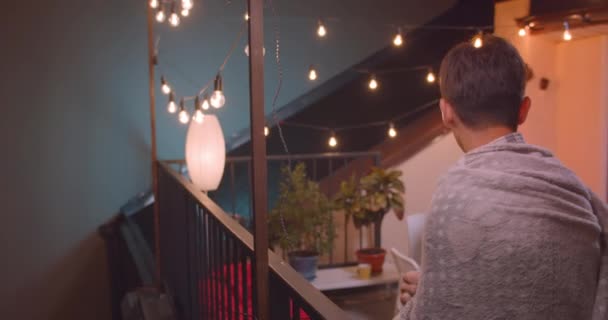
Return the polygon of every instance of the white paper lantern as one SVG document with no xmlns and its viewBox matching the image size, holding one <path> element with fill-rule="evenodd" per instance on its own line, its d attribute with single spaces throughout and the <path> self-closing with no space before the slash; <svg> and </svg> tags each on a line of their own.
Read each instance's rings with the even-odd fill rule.
<svg viewBox="0 0 608 320">
<path fill-rule="evenodd" d="M 225 149 L 225 142 L 221 126 L 218 119 L 215 115 L 206 115 L 202 123 L 191 121 L 187 134 L 185 151 L 186 153 L 186 162 L 190 177 L 192 181 L 197 187 L 203 191 L 212 191 L 217 189 L 222 179 L 225 163 L 226 152 Z"/>
</svg>

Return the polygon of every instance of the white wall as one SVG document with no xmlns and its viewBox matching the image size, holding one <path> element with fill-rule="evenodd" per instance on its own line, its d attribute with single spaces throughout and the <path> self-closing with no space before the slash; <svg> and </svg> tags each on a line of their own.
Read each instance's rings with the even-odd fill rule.
<svg viewBox="0 0 608 320">
<path fill-rule="evenodd" d="M 567 166 L 575 172 L 595 193 L 608 199 L 608 38 L 605 28 L 588 28 L 572 30 L 573 40 L 568 42 L 561 41 L 561 32 L 521 37 L 517 35 L 518 28 L 515 24 L 515 19 L 528 15 L 530 0 L 514 0 L 496 4 L 495 17 L 495 34 L 510 40 L 518 49 L 526 62 L 533 69 L 534 77 L 527 85 L 526 94 L 532 99 L 532 107 L 527 122 L 520 128 L 528 142 L 548 148 Z M 539 82 L 542 77 L 551 80 L 547 90 L 540 90 Z"/>
<path fill-rule="evenodd" d="M 439 137 L 431 144 L 411 158 L 393 168 L 403 172 L 402 180 L 404 181 L 406 188 L 406 216 L 411 214 L 428 212 L 432 196 L 439 178 L 462 156 L 462 152 L 451 134 L 444 135 L 446 136 Z M 382 225 L 382 247 L 389 249 L 394 247 L 405 253 L 408 253 L 407 226 L 406 219 L 399 221 L 394 214 L 390 213 L 385 216 Z"/>
</svg>

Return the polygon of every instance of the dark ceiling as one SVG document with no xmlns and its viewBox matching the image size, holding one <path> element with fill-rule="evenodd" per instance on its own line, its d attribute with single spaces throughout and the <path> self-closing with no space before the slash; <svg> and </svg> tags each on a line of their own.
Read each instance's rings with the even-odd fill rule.
<svg viewBox="0 0 608 320">
<path fill-rule="evenodd" d="M 380 86 L 377 91 L 371 92 L 367 86 L 369 75 L 352 70 L 348 70 L 323 84 L 321 87 L 306 94 L 284 109 L 305 103 L 308 107 L 282 120 L 292 123 L 302 123 L 325 127 L 337 127 L 357 125 L 377 121 L 386 121 L 402 114 L 413 114 L 394 124 L 399 128 L 407 126 L 431 109 L 413 113 L 419 106 L 439 98 L 438 84 L 428 84 L 425 79 L 427 70 L 411 71 L 377 75 Z M 388 46 L 352 68 L 355 69 L 383 70 L 427 65 L 431 65 L 437 75 L 441 59 L 450 48 L 460 42 L 469 40 L 477 30 L 433 30 L 420 28 L 406 34 L 405 44 L 400 48 Z M 371 128 L 351 130 L 336 132 L 339 142 L 338 148 L 332 149 L 327 144 L 330 132 L 290 126 L 287 124 L 281 127 L 291 154 L 318 153 L 333 151 L 366 151 L 387 139 L 387 126 Z M 426 26 L 438 25 L 461 26 L 487 26 L 493 24 L 494 14 L 494 2 L 485 0 L 461 0 L 451 9 L 429 22 Z M 276 126 L 272 124 L 271 133 L 267 141 L 268 154 L 285 154 Z M 250 147 L 247 142 L 230 151 L 230 155 L 245 155 L 249 153 Z"/>
</svg>

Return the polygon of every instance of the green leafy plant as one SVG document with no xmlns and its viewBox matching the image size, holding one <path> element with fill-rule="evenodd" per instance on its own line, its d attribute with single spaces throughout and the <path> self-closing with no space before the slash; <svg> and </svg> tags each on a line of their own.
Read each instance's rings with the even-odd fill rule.
<svg viewBox="0 0 608 320">
<path fill-rule="evenodd" d="M 326 253 L 331 246 L 335 235 L 332 216 L 332 204 L 320 190 L 319 185 L 307 178 L 305 163 L 298 163 L 293 170 L 288 167 L 282 168 L 282 180 L 280 184 L 280 193 L 275 206 L 269 216 L 270 245 L 279 245 L 283 250 L 288 252 L 305 251 L 321 254 Z"/>
<path fill-rule="evenodd" d="M 392 210 L 400 220 L 404 217 L 404 200 L 405 186 L 401 180 L 402 172 L 397 170 L 386 170 L 374 167 L 368 175 L 361 178 L 358 183 L 354 177 L 347 181 L 342 182 L 340 191 L 336 196 L 334 200 L 337 208 L 343 210 L 348 218 L 352 217 L 355 225 L 358 228 L 382 221 L 385 214 Z"/>
</svg>

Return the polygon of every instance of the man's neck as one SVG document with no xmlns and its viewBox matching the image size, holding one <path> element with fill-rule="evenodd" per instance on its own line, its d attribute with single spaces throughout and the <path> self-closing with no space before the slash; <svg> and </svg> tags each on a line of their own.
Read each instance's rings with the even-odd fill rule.
<svg viewBox="0 0 608 320">
<path fill-rule="evenodd" d="M 492 127 L 488 128 L 479 130 L 461 129 L 457 134 L 457 139 L 461 147 L 465 153 L 487 144 L 497 139 L 506 135 L 514 132 L 513 130 L 506 127 Z"/>
</svg>

